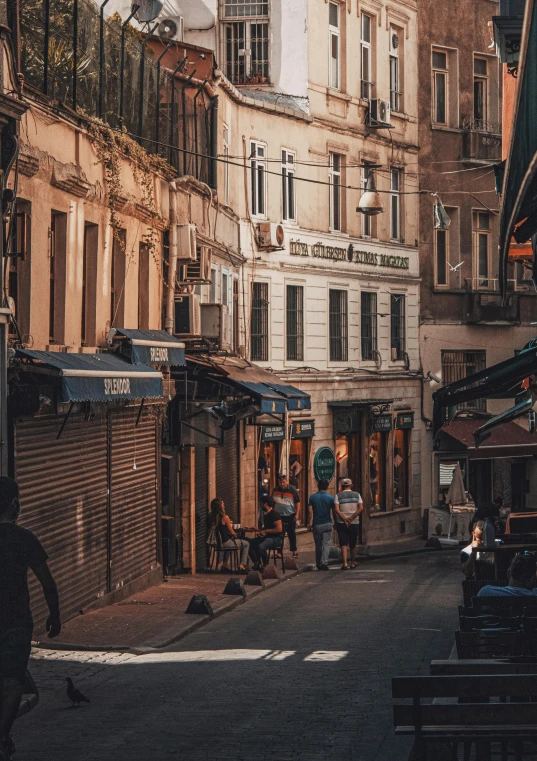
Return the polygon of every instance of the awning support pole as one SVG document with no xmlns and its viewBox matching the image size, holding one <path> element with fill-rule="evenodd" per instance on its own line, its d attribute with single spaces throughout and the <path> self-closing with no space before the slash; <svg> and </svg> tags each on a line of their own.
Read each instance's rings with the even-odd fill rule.
<svg viewBox="0 0 537 761">
<path fill-rule="evenodd" d="M 144 405 L 145 401 L 145 398 L 143 398 L 141 402 L 136 421 L 135 428 L 137 428 L 139 424 Z"/>
<path fill-rule="evenodd" d="M 221 446 L 223 442 L 223 436 L 217 437 L 204 431 L 181 420 L 180 421 L 181 425 L 184 425 L 189 428 L 205 436 L 218 442 Z"/>
<path fill-rule="evenodd" d="M 57 435 L 56 440 L 60 439 L 61 436 L 68 420 L 72 411 L 75 402 L 71 402 L 70 406 L 66 415 L 63 421 L 60 429 Z"/>
</svg>

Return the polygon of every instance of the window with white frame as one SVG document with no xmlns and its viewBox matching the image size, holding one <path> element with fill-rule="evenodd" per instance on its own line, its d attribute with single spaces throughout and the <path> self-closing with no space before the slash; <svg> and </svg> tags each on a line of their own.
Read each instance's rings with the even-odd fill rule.
<svg viewBox="0 0 537 761">
<path fill-rule="evenodd" d="M 286 292 L 286 336 L 287 340 L 286 344 L 287 348 L 286 355 L 288 361 L 303 361 L 304 357 L 304 287 L 296 285 L 287 285 Z"/>
<path fill-rule="evenodd" d="M 400 41 L 402 37 L 396 27 L 391 26 L 389 37 L 389 58 L 390 80 L 390 102 L 391 110 L 397 112 L 402 111 L 402 91 L 401 80 L 400 57 Z"/>
<path fill-rule="evenodd" d="M 361 214 L 361 237 L 372 237 L 373 219 L 371 215 L 367 214 Z M 361 184 L 362 194 L 366 190 L 368 178 L 371 171 L 370 167 L 365 161 L 361 171 Z"/>
<path fill-rule="evenodd" d="M 227 78 L 235 84 L 266 84 L 270 83 L 269 38 L 269 1 L 265 0 L 248 2 L 243 0 L 224 0 L 224 15 L 222 41 L 223 47 L 223 59 L 225 63 L 225 71 Z"/>
<path fill-rule="evenodd" d="M 474 125 L 474 129 L 481 130 L 487 130 L 489 118 L 489 91 L 488 68 L 488 63 L 486 58 L 474 57 L 474 102 L 473 107 Z"/>
<path fill-rule="evenodd" d="M 254 361 L 268 361 L 268 352 L 269 314 L 268 283 L 260 282 L 253 282 L 251 325 L 251 359 Z"/>
<path fill-rule="evenodd" d="M 295 200 L 295 164 L 296 154 L 286 149 L 282 149 L 282 219 L 285 221 L 296 221 Z"/>
<path fill-rule="evenodd" d="M 368 100 L 372 99 L 373 77 L 372 44 L 372 37 L 373 21 L 372 17 L 367 14 L 361 13 L 361 98 Z"/>
<path fill-rule="evenodd" d="M 329 185 L 330 197 L 329 201 L 330 217 L 330 229 L 334 231 L 341 231 L 342 227 L 342 194 L 341 181 L 342 155 L 335 153 L 329 153 Z"/>
<path fill-rule="evenodd" d="M 229 171 L 230 139 L 230 134 L 228 125 L 224 124 L 223 127 L 223 146 L 224 168 L 224 203 L 228 206 L 230 202 Z"/>
<path fill-rule="evenodd" d="M 213 303 L 218 303 L 218 271 L 216 267 L 212 267 L 210 275 L 209 294 L 209 299 L 208 303 L 215 304 Z"/>
<path fill-rule="evenodd" d="M 348 295 L 346 290 L 329 289 L 329 353 L 330 361 L 337 362 L 344 362 L 348 361 Z"/>
<path fill-rule="evenodd" d="M 401 240 L 401 197 L 402 171 L 398 168 L 391 168 L 390 173 L 390 238 L 394 240 Z"/>
<path fill-rule="evenodd" d="M 222 269 L 221 278 L 221 303 L 226 306 L 229 306 L 230 302 L 229 295 L 230 282 L 229 271 Z"/>
<path fill-rule="evenodd" d="M 449 101 L 448 103 L 449 91 L 448 52 L 445 50 L 439 50 L 433 49 L 432 54 L 433 93 L 432 114 L 432 122 L 439 125 L 447 125 L 449 121 Z"/>
<path fill-rule="evenodd" d="M 329 86 L 333 89 L 340 89 L 340 7 L 338 3 L 330 2 L 329 5 L 329 47 L 330 51 L 329 64 Z"/>
<path fill-rule="evenodd" d="M 473 213 L 473 237 L 474 259 L 474 287 L 480 289 L 488 289 L 492 284 L 490 280 L 491 264 L 491 240 L 490 215 L 485 212 L 477 211 Z"/>
<path fill-rule="evenodd" d="M 401 360 L 405 358 L 406 346 L 406 299 L 404 294 L 390 294 L 390 327 L 391 349 L 391 357 L 392 361 Z"/>
<path fill-rule="evenodd" d="M 378 352 L 377 295 L 375 292 L 371 292 L 361 291 L 361 324 L 360 328 L 361 336 L 361 355 L 363 361 L 375 360 Z"/>
<path fill-rule="evenodd" d="M 251 214 L 254 216 L 266 216 L 266 210 L 266 145 L 255 141 L 251 141 L 250 147 L 251 185 Z"/>
</svg>

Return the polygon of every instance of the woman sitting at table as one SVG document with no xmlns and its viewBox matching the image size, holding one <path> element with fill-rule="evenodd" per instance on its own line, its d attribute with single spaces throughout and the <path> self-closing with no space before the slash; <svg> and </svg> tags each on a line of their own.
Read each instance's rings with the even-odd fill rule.
<svg viewBox="0 0 537 761">
<path fill-rule="evenodd" d="M 246 571 L 246 564 L 248 559 L 249 543 L 248 539 L 239 539 L 234 531 L 232 521 L 226 513 L 224 501 L 219 498 L 214 498 L 211 503 L 211 510 L 212 526 L 217 534 L 218 540 L 220 545 L 224 550 L 227 548 L 233 549 L 240 548 L 240 570 Z M 229 552 L 225 552 L 221 572 L 226 573 L 232 572 L 228 566 Z"/>
</svg>

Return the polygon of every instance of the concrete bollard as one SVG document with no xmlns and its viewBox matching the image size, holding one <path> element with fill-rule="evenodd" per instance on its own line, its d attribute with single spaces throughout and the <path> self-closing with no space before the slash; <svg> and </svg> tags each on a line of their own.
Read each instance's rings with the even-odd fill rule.
<svg viewBox="0 0 537 761">
<path fill-rule="evenodd" d="M 296 560 L 292 558 L 288 557 L 284 559 L 284 568 L 287 570 L 298 570 L 298 566 Z"/>
<path fill-rule="evenodd" d="M 258 571 L 251 570 L 247 575 L 244 584 L 251 586 L 258 586 L 263 587 L 265 586 L 264 581 L 261 575 Z"/>
<path fill-rule="evenodd" d="M 265 567 L 262 575 L 264 580 L 273 579 L 279 579 L 279 574 L 277 568 L 274 564 L 270 564 Z"/>
<path fill-rule="evenodd" d="M 185 612 L 187 614 L 202 614 L 212 616 L 214 615 L 211 605 L 208 600 L 207 596 L 200 593 L 200 595 L 194 595 L 191 599 L 187 608 Z"/>
<path fill-rule="evenodd" d="M 236 578 L 230 578 L 223 592 L 224 595 L 232 595 L 241 596 L 245 598 L 247 596 L 242 579 Z"/>
</svg>

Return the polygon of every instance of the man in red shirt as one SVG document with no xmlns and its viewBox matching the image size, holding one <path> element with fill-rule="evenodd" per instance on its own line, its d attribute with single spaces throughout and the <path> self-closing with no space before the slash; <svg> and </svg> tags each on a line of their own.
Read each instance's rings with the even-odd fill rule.
<svg viewBox="0 0 537 761">
<path fill-rule="evenodd" d="M 296 539 L 296 513 L 300 502 L 300 498 L 296 489 L 290 485 L 287 476 L 282 474 L 278 478 L 279 484 L 273 491 L 272 497 L 275 503 L 275 509 L 282 519 L 283 526 L 285 533 L 289 538 L 290 547 L 294 558 L 298 558 Z"/>
</svg>

